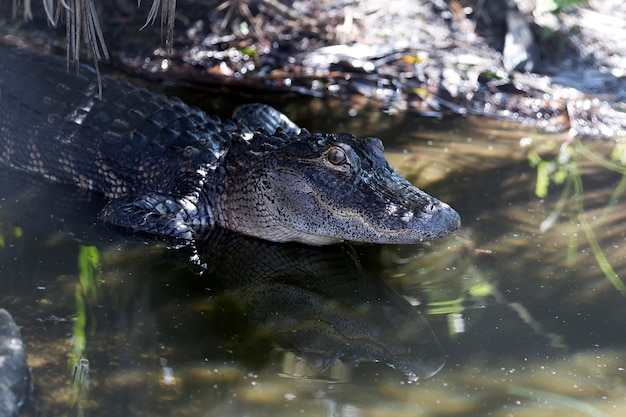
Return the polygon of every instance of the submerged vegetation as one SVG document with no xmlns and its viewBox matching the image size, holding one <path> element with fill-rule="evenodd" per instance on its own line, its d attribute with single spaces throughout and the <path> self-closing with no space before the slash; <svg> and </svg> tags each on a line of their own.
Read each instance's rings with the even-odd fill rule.
<svg viewBox="0 0 626 417">
<path fill-rule="evenodd" d="M 544 145 L 542 149 L 532 149 L 529 153 L 529 163 L 538 170 L 535 191 L 536 197 L 543 198 L 548 196 L 550 184 L 562 187 L 561 193 L 553 211 L 542 223 L 540 227 L 540 231 L 546 231 L 552 228 L 563 215 L 568 215 L 570 224 L 583 231 L 592 253 L 598 265 L 605 276 L 622 295 L 626 298 L 626 285 L 616 272 L 607 258 L 598 240 L 596 232 L 588 220 L 584 202 L 585 193 L 584 189 L 583 172 L 581 168 L 581 158 L 585 158 L 598 166 L 621 176 L 608 200 L 605 204 L 604 213 L 622 198 L 626 190 L 626 143 L 623 138 L 616 138 L 609 156 L 604 156 L 593 149 L 593 142 L 584 141 L 580 138 L 575 138 L 562 144 L 553 159 L 545 160 L 539 155 L 539 151 L 546 151 L 556 146 L 555 142 Z M 576 263 L 576 256 L 579 244 L 577 234 L 571 234 L 568 249 L 568 262 L 571 266 Z"/>
<path fill-rule="evenodd" d="M 96 323 L 93 308 L 97 305 L 98 295 L 98 288 L 100 277 L 100 264 L 98 251 L 96 247 L 82 245 L 80 249 L 78 260 L 79 272 L 79 282 L 76 286 L 75 292 L 76 308 L 76 317 L 73 328 L 73 346 L 71 362 L 72 367 L 78 366 L 79 362 L 83 358 L 87 343 L 87 334 L 93 334 L 96 330 Z"/>
<path fill-rule="evenodd" d="M 81 245 L 78 258 L 79 274 L 79 282 L 76 286 L 75 292 L 76 308 L 76 315 L 73 327 L 73 346 L 70 357 L 70 367 L 73 373 L 72 394 L 71 402 L 73 406 L 71 415 L 80 416 L 84 415 L 83 410 L 88 399 L 90 381 L 89 377 L 90 369 L 89 360 L 86 356 L 87 343 L 88 335 L 94 335 L 96 330 L 96 321 L 93 309 L 97 304 L 99 296 L 100 266 L 99 253 L 96 247 Z"/>
</svg>

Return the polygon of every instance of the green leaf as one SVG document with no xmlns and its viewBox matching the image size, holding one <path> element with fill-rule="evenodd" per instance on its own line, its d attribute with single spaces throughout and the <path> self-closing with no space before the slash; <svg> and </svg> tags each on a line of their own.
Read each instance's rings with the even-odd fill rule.
<svg viewBox="0 0 626 417">
<path fill-rule="evenodd" d="M 626 165 L 626 143 L 616 143 L 616 144 L 613 149 L 610 157 L 613 161 L 617 162 L 623 165 Z"/>
<path fill-rule="evenodd" d="M 545 161 L 541 161 L 537 166 L 537 179 L 536 183 L 535 192 L 536 196 L 540 198 L 544 198 L 548 195 L 549 179 L 549 163 Z"/>
<path fill-rule="evenodd" d="M 556 172 L 553 177 L 553 180 L 555 184 L 559 185 L 563 184 L 566 179 L 568 176 L 568 171 L 565 167 L 561 166 Z"/>
</svg>

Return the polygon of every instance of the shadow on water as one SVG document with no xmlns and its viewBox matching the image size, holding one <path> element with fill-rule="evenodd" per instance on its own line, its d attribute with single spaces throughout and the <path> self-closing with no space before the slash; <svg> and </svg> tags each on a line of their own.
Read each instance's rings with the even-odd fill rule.
<svg viewBox="0 0 626 417">
<path fill-rule="evenodd" d="M 250 324 L 268 332 L 282 349 L 292 349 L 306 364 L 323 372 L 333 367 L 336 359 L 345 364 L 357 365 L 364 362 L 382 363 L 399 370 L 412 382 L 434 375 L 444 364 L 444 355 L 427 322 L 408 301 L 389 288 L 379 277 L 365 272 L 349 245 L 316 247 L 294 244 L 278 244 L 249 238 L 221 231 L 220 236 L 213 237 L 200 251 L 201 258 L 214 268 L 209 279 L 218 280 L 228 297 L 238 301 Z M 317 377 L 314 371 L 309 377 Z"/>
<path fill-rule="evenodd" d="M 568 245 L 580 230 L 564 216 L 550 231 L 540 232 L 539 225 L 550 214 L 558 198 L 558 190 L 545 199 L 534 197 L 535 171 L 528 165 L 527 150 L 520 147 L 520 138 L 529 137 L 536 143 L 563 138 L 522 131 L 517 127 L 479 119 L 425 120 L 405 115 L 388 116 L 360 107 L 356 116 L 336 122 L 316 100 L 310 109 L 319 130 L 337 130 L 382 137 L 389 161 L 410 180 L 458 209 L 464 224 L 458 235 L 426 246 L 351 246 L 346 244 L 320 248 L 270 243 L 221 233 L 198 251 L 207 271 L 197 275 L 181 253 L 123 236 L 93 221 L 103 202 L 96 197 L 4 174 L 0 215 L 3 239 L 0 254 L 0 306 L 9 310 L 21 327 L 36 385 L 23 415 L 42 416 L 73 415 L 104 416 L 179 415 L 200 416 L 354 416 L 387 415 L 436 416 L 619 416 L 626 408 L 625 332 L 621 332 L 626 302 L 604 277 L 581 238 L 573 261 L 568 255 Z M 614 187 L 616 176 L 599 172 L 587 164 L 582 169 L 590 175 L 584 202 L 603 248 L 621 277 L 626 271 L 623 253 L 626 217 L 622 202 L 607 212 L 603 203 Z M 82 285 L 78 258 L 84 245 L 96 246 L 100 265 L 94 277 L 96 299 L 81 311 L 76 297 Z M 78 389 L 70 359 L 79 339 L 76 323 L 81 323 L 85 341 L 82 389 Z M 290 115 L 305 127 L 309 125 L 296 108 Z M 445 360 L 445 368 L 429 379 L 407 383 L 436 372 Z"/>
</svg>

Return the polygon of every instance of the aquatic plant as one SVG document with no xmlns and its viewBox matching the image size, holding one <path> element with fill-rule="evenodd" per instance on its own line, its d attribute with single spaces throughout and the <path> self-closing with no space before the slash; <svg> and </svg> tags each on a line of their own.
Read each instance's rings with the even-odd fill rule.
<svg viewBox="0 0 626 417">
<path fill-rule="evenodd" d="M 607 258 L 598 240 L 596 233 L 591 225 L 587 220 L 584 204 L 584 189 L 583 176 L 581 168 L 581 158 L 586 158 L 597 166 L 622 175 L 606 204 L 605 211 L 616 204 L 626 191 L 626 140 L 618 138 L 615 141 L 610 156 L 606 157 L 592 149 L 591 142 L 584 141 L 579 138 L 573 138 L 560 146 L 556 154 L 552 159 L 544 160 L 539 154 L 540 150 L 547 151 L 551 146 L 555 146 L 555 142 L 543 145 L 543 149 L 531 149 L 528 156 L 530 164 L 537 169 L 537 178 L 535 190 L 536 197 L 547 198 L 550 184 L 562 186 L 561 194 L 552 212 L 540 225 L 540 230 L 544 232 L 552 228 L 567 208 L 569 212 L 569 218 L 571 223 L 583 231 L 595 259 L 603 274 L 622 295 L 626 298 L 626 286 L 616 272 Z M 575 262 L 578 245 L 577 234 L 571 234 L 568 249 L 568 260 L 571 265 Z"/>
<path fill-rule="evenodd" d="M 79 282 L 76 286 L 75 292 L 76 308 L 76 316 L 73 328 L 73 347 L 71 361 L 73 367 L 78 365 L 79 360 L 83 357 L 86 346 L 86 338 L 88 319 L 91 319 L 89 323 L 89 332 L 94 333 L 96 329 L 96 323 L 93 317 L 94 315 L 92 309 L 97 303 L 98 295 L 98 284 L 100 277 L 100 269 L 99 254 L 97 248 L 93 246 L 81 246 L 78 259 L 79 275 Z"/>
<path fill-rule="evenodd" d="M 18 226 L 11 225 L 13 224 L 0 222 L 0 249 L 4 249 L 7 243 L 7 240 L 12 241 L 12 239 L 16 239 L 22 237 L 23 233 L 23 229 Z"/>
<path fill-rule="evenodd" d="M 87 400 L 89 388 L 89 360 L 84 356 L 87 345 L 87 334 L 93 334 L 96 329 L 96 323 L 92 309 L 97 304 L 100 275 L 100 269 L 99 252 L 95 246 L 87 246 L 81 245 L 78 258 L 79 276 L 79 282 L 76 286 L 75 292 L 76 308 L 76 316 L 73 327 L 73 346 L 70 358 L 70 368 L 73 373 L 72 396 L 72 415 L 83 416 L 83 407 Z"/>
</svg>

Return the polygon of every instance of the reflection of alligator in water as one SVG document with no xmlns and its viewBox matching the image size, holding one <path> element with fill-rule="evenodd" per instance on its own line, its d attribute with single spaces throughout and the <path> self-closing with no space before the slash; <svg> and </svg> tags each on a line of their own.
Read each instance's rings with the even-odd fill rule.
<svg viewBox="0 0 626 417">
<path fill-rule="evenodd" d="M 314 134 L 301 130 L 280 113 L 268 106 L 256 105 L 245 107 L 234 113 L 234 121 L 223 122 L 181 102 L 107 77 L 103 78 L 103 99 L 97 99 L 98 89 L 95 77 L 73 77 L 62 70 L 63 60 L 0 47 L 0 80 L 2 117 L 0 121 L 0 163 L 36 174 L 54 182 L 73 184 L 102 194 L 111 200 L 100 214 L 104 221 L 139 232 L 159 235 L 182 241 L 201 239 L 216 225 L 273 241 L 298 241 L 311 244 L 326 244 L 344 240 L 384 243 L 411 243 L 443 237 L 456 230 L 460 223 L 458 214 L 448 206 L 418 189 L 404 179 L 385 161 L 380 141 L 372 138 L 360 139 L 348 134 Z"/>
<path fill-rule="evenodd" d="M 26 358 L 25 347 L 21 338 L 19 329 L 8 312 L 0 307 L 0 417 L 11 417 L 16 416 L 19 408 L 26 398 L 28 387 L 28 374 L 26 364 Z"/>
<path fill-rule="evenodd" d="M 251 324 L 269 332 L 280 347 L 294 351 L 318 372 L 322 372 L 338 360 L 345 364 L 354 365 L 364 362 L 381 362 L 399 370 L 411 381 L 431 376 L 440 370 L 444 363 L 444 355 L 427 321 L 409 302 L 386 285 L 379 277 L 366 273 L 362 268 L 349 245 L 325 247 L 314 247 L 293 243 L 289 244 L 273 243 L 228 232 L 220 234 L 201 249 L 201 257 L 211 261 L 212 269 L 209 280 L 219 280 L 225 290 L 220 296 L 231 297 L 237 301 Z"/>
</svg>

